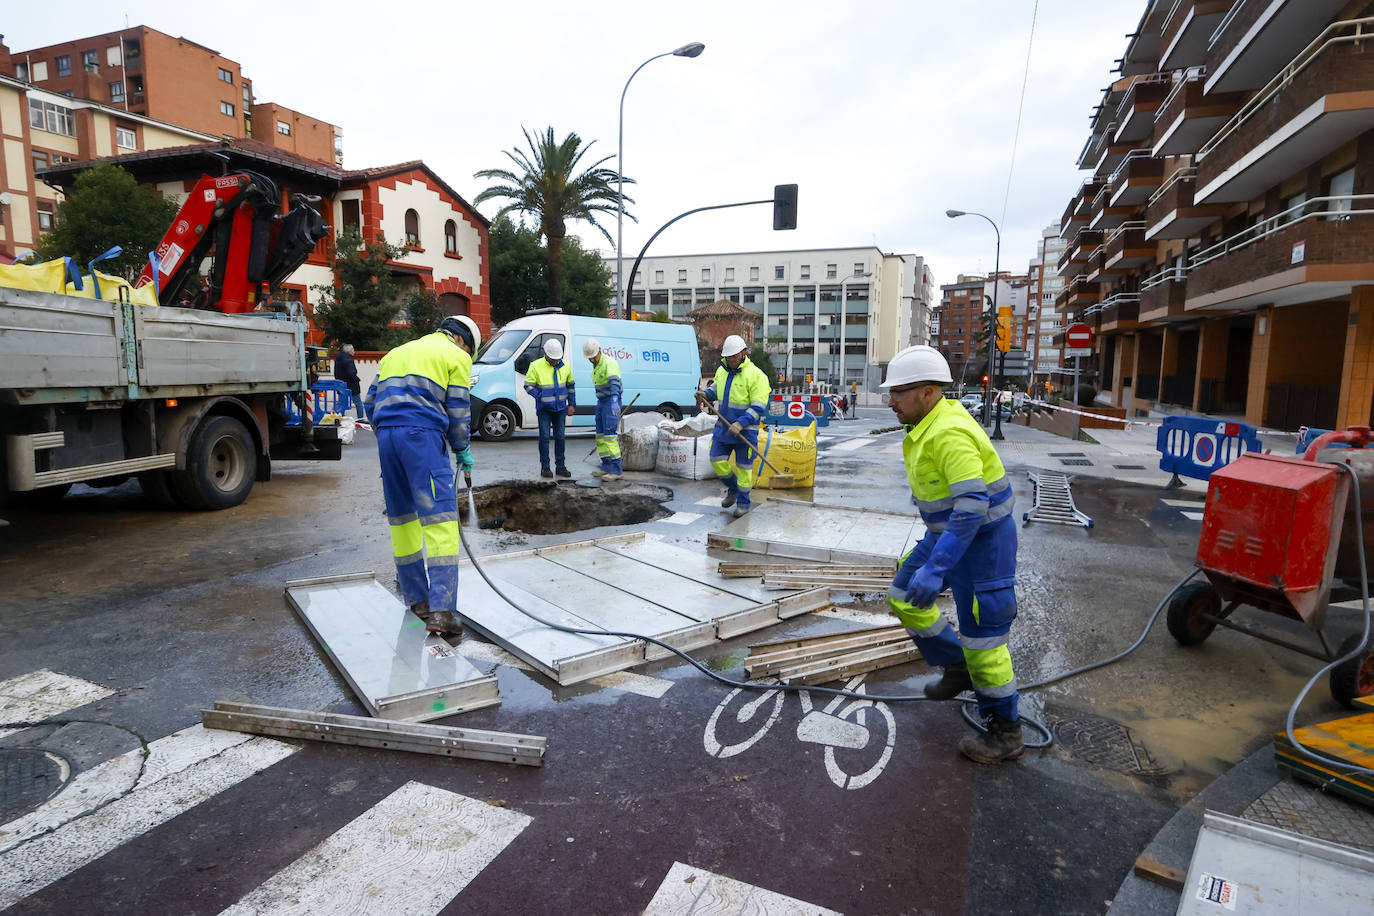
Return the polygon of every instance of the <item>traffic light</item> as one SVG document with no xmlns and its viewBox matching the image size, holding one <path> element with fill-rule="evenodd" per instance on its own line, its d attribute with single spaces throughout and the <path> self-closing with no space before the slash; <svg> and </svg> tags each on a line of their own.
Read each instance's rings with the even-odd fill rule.
<svg viewBox="0 0 1374 916">
<path fill-rule="evenodd" d="M 1001 306 L 998 311 L 996 330 L 996 345 L 998 350 L 1004 353 L 1009 351 L 1011 343 L 1011 332 L 1012 310 L 1010 306 Z"/>
<path fill-rule="evenodd" d="M 812 384 L 812 375 L 808 373 L 805 377 L 805 384 Z"/>
<path fill-rule="evenodd" d="M 982 377 L 982 384 L 985 386 L 989 383 L 989 376 L 985 374 Z"/>
<path fill-rule="evenodd" d="M 793 230 L 797 227 L 798 184 L 775 185 L 774 193 L 773 230 Z"/>
</svg>

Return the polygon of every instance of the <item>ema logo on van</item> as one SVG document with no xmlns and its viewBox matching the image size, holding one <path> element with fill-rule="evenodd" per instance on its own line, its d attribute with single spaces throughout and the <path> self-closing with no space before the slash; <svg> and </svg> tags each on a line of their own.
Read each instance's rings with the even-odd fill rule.
<svg viewBox="0 0 1374 916">
<path fill-rule="evenodd" d="M 662 363 L 668 362 L 670 358 L 666 351 L 658 350 L 643 350 L 642 357 L 645 362 Z"/>
</svg>

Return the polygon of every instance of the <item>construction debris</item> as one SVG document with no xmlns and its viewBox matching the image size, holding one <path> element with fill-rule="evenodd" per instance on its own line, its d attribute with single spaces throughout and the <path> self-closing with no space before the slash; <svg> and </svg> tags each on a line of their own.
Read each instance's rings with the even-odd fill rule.
<svg viewBox="0 0 1374 916">
<path fill-rule="evenodd" d="M 820 684 L 919 659 L 920 654 L 901 625 L 854 630 L 820 636 L 789 639 L 753 645 L 745 665 L 746 676 L 752 679 L 769 676 L 789 684 Z"/>
<path fill-rule="evenodd" d="M 404 723 L 357 716 L 217 701 L 212 709 L 201 710 L 204 727 L 293 739 L 308 739 L 333 743 L 534 766 L 542 766 L 546 748 L 546 737 L 417 723 Z"/>
</svg>

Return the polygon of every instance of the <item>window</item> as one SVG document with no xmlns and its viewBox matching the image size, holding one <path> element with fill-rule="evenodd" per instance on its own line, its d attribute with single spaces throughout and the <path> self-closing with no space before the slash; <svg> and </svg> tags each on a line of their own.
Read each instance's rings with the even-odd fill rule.
<svg viewBox="0 0 1374 916">
<path fill-rule="evenodd" d="M 234 77 L 232 72 L 226 68 L 220 67 L 218 70 L 218 77 L 220 81 L 233 84 L 234 80 Z"/>
<path fill-rule="evenodd" d="M 99 73 L 99 56 L 98 51 L 94 50 L 82 51 L 83 69 L 88 73 Z"/>
<path fill-rule="evenodd" d="M 701 270 L 701 282 L 711 282 L 711 268 L 707 267 L 703 267 Z"/>
<path fill-rule="evenodd" d="M 774 278 L 780 280 L 785 278 L 785 266 L 781 265 L 777 265 L 774 269 Z"/>
<path fill-rule="evenodd" d="M 1333 176 L 1330 178 L 1328 197 L 1344 197 L 1348 199 L 1330 201 L 1327 209 L 1334 213 L 1348 213 L 1352 208 L 1352 202 L 1349 198 L 1354 192 L 1354 166 Z M 1336 216 L 1331 219 L 1348 219 L 1348 216 Z"/>
<path fill-rule="evenodd" d="M 445 224 L 445 249 L 446 253 L 455 255 L 458 254 L 457 235 L 457 228 L 455 220 L 448 220 Z"/>
<path fill-rule="evenodd" d="M 749 276 L 750 281 L 757 282 L 760 278 L 760 268 L 756 266 L 751 266 Z"/>
<path fill-rule="evenodd" d="M 115 130 L 116 140 L 116 145 L 121 148 L 133 150 L 137 148 L 137 141 L 135 129 L 121 126 L 116 126 Z"/>
<path fill-rule="evenodd" d="M 58 77 L 71 76 L 71 59 L 69 55 L 60 55 L 55 58 L 55 64 Z"/>
<path fill-rule="evenodd" d="M 687 282 L 687 269 L 678 269 L 678 282 L 683 283 Z"/>
<path fill-rule="evenodd" d="M 126 60 L 130 60 L 138 58 L 141 52 L 141 47 L 139 39 L 124 39 L 124 56 Z"/>
<path fill-rule="evenodd" d="M 826 279 L 835 279 L 837 276 L 837 264 L 833 263 L 826 264 Z"/>
<path fill-rule="evenodd" d="M 29 77 L 29 71 L 27 63 L 23 62 L 19 62 L 15 64 L 16 70 L 16 76 L 19 80 L 28 81 Z"/>
<path fill-rule="evenodd" d="M 106 62 L 108 66 L 116 67 L 121 65 L 122 62 L 119 45 L 106 47 Z"/>
<path fill-rule="evenodd" d="M 39 61 L 32 64 L 33 71 L 32 76 L 32 81 L 36 83 L 46 81 L 48 77 L 48 65 L 47 61 Z"/>
<path fill-rule="evenodd" d="M 222 114 L 228 116 L 233 117 L 235 114 L 235 106 L 231 103 L 225 101 L 221 101 L 219 106 Z"/>
<path fill-rule="evenodd" d="M 71 109 L 58 105 L 29 98 L 29 124 L 33 128 L 72 137 L 76 137 L 74 117 Z"/>
<path fill-rule="evenodd" d="M 735 278 L 735 267 L 727 267 L 725 270 L 725 282 L 734 282 Z"/>
<path fill-rule="evenodd" d="M 800 279 L 810 279 L 810 264 L 803 264 L 800 268 Z"/>
<path fill-rule="evenodd" d="M 360 201 L 356 199 L 346 199 L 341 202 L 341 222 L 344 228 L 358 230 L 361 228 L 360 208 Z"/>
<path fill-rule="evenodd" d="M 121 81 L 116 81 L 108 84 L 110 101 L 114 103 L 123 102 L 125 98 L 124 83 Z"/>
<path fill-rule="evenodd" d="M 47 168 L 48 164 L 47 156 L 44 152 L 35 151 L 31 153 L 32 166 L 35 171 Z"/>
<path fill-rule="evenodd" d="M 285 136 L 291 136 L 291 125 L 287 122 L 279 120 L 278 119 L 276 127 L 278 133 Z"/>
<path fill-rule="evenodd" d="M 864 264 L 861 262 L 855 262 L 853 266 L 853 276 L 862 276 L 864 272 Z"/>
<path fill-rule="evenodd" d="M 53 229 L 55 223 L 53 211 L 40 208 L 37 213 L 38 217 L 38 227 L 40 231 L 49 231 Z"/>
<path fill-rule="evenodd" d="M 664 271 L 660 269 L 654 271 L 654 283 L 660 285 L 665 282 Z"/>
<path fill-rule="evenodd" d="M 417 211 L 413 209 L 408 209 L 405 213 L 404 219 L 405 231 L 405 240 L 407 245 L 419 247 L 420 243 L 420 238 L 419 217 Z"/>
</svg>

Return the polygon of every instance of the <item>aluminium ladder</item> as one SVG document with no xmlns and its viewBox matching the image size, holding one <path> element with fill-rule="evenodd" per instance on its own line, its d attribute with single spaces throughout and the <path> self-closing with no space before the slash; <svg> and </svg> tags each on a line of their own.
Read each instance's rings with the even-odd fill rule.
<svg viewBox="0 0 1374 916">
<path fill-rule="evenodd" d="M 1094 521 L 1075 507 L 1068 479 L 1063 473 L 1050 471 L 1032 471 L 1027 474 L 1034 486 L 1033 507 L 1022 515 L 1024 525 L 1034 521 L 1091 528 Z"/>
</svg>

